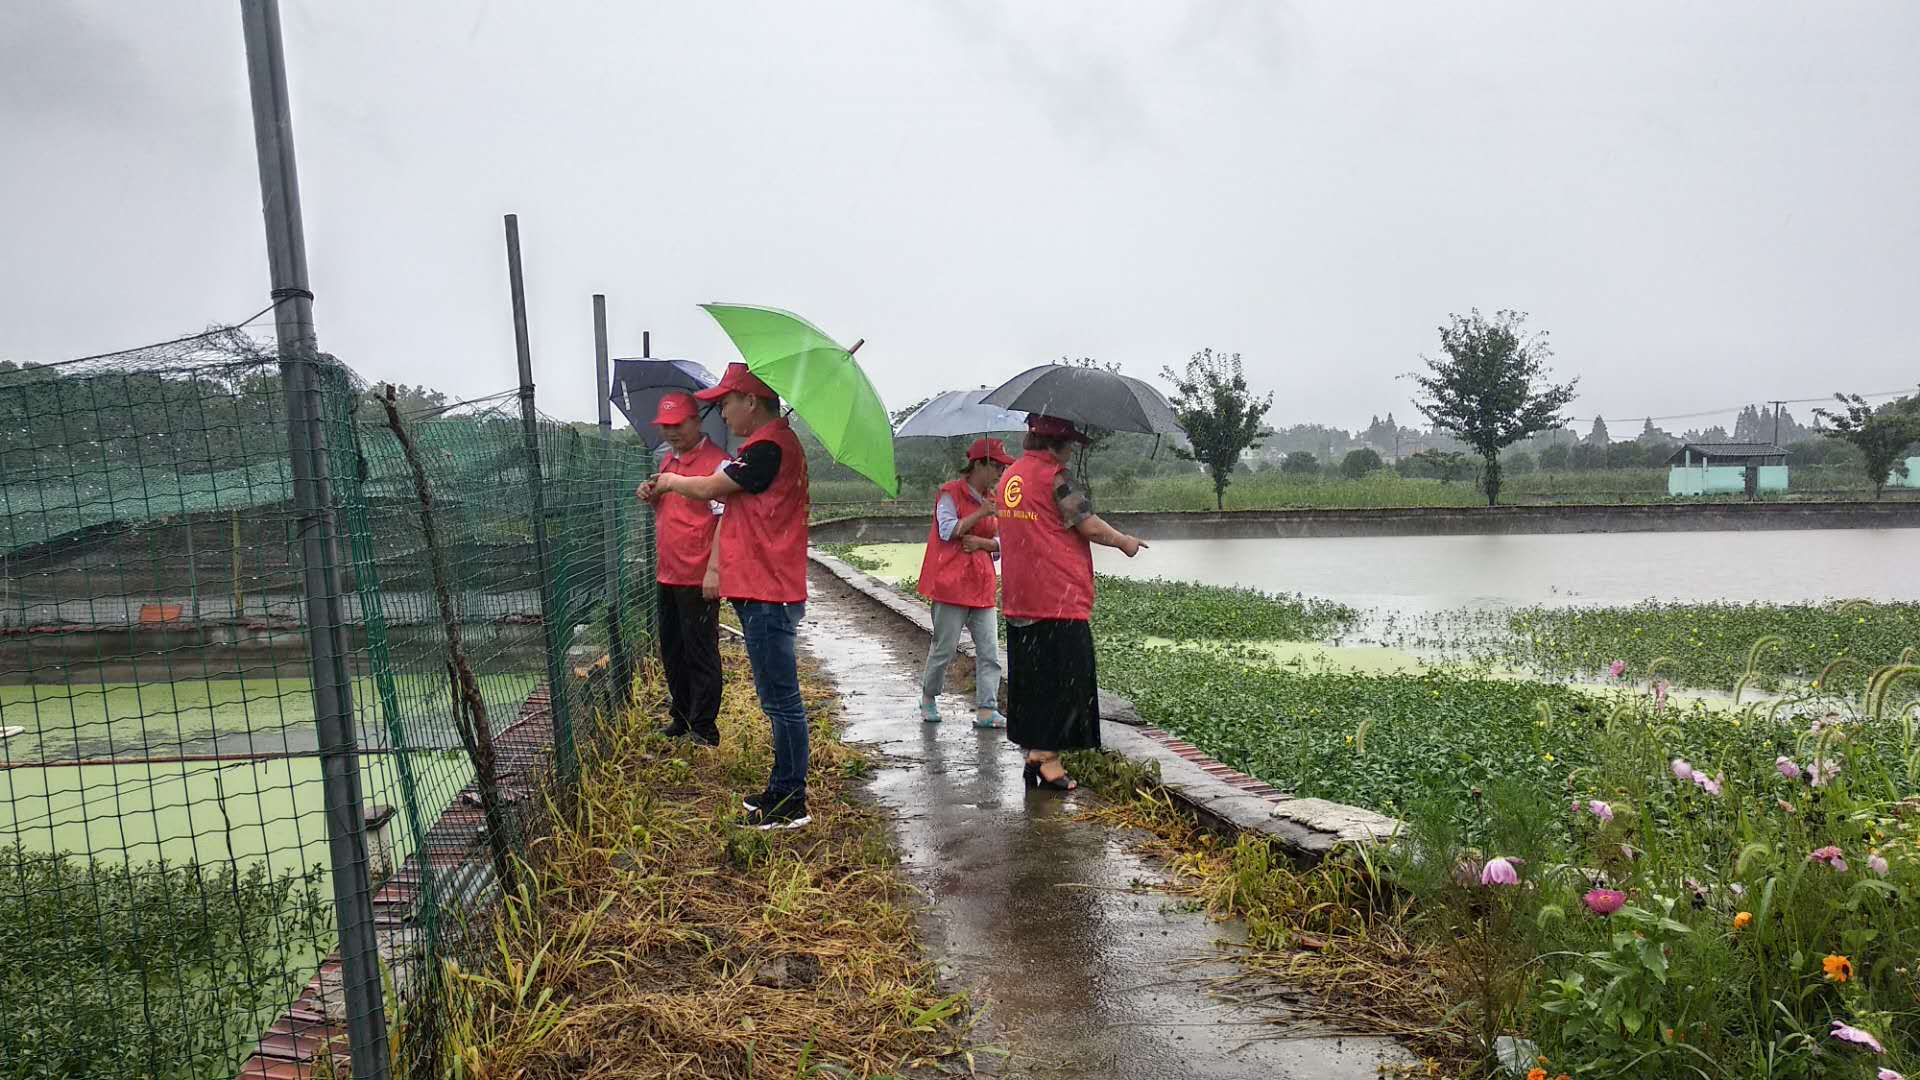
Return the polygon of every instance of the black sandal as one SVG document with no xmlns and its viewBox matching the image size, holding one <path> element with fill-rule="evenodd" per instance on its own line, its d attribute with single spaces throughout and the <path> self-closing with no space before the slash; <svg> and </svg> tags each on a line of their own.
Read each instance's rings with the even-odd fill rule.
<svg viewBox="0 0 1920 1080">
<path fill-rule="evenodd" d="M 1063 771 L 1062 775 L 1056 778 L 1048 778 L 1036 768 L 1034 775 L 1036 787 L 1062 791 L 1072 791 L 1078 788 L 1077 782 L 1069 775 Z"/>
</svg>

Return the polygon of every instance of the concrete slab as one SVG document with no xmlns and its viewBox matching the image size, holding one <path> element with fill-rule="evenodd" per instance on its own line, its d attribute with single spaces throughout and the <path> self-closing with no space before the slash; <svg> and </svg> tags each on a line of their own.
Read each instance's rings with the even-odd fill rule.
<svg viewBox="0 0 1920 1080">
<path fill-rule="evenodd" d="M 1409 1064 L 1415 1059 L 1388 1038 L 1348 1037 L 1318 1029 L 1280 1039 L 1284 1016 L 1270 999 L 1257 1006 L 1216 994 L 1217 984 L 1238 970 L 1218 944 L 1244 941 L 1244 927 L 1215 921 L 1151 887 L 1166 880 L 1160 868 L 1136 855 L 1123 834 L 1075 816 L 1090 794 L 1031 791 L 1021 779 L 1021 752 L 999 732 L 972 728 L 970 699 L 955 695 L 941 700 L 946 723 L 926 724 L 916 716 L 926 639 L 895 605 L 878 606 L 824 566 L 813 572 L 813 596 L 801 633 L 802 645 L 837 683 L 844 701 L 847 739 L 875 747 L 881 764 L 867 790 L 891 811 L 906 873 L 928 899 L 921 918 L 931 951 L 954 986 L 970 988 L 982 1013 L 980 1038 L 1013 1048 L 1000 1076 L 1126 1080 L 1373 1078 L 1383 1063 Z M 1136 734 L 1117 724 L 1104 732 Z"/>
</svg>

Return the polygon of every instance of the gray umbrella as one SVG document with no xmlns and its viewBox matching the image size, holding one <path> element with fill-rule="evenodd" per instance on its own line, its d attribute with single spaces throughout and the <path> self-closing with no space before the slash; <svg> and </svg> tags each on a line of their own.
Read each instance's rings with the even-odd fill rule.
<svg viewBox="0 0 1920 1080">
<path fill-rule="evenodd" d="M 1065 419 L 1080 425 L 1159 435 L 1182 433 L 1172 406 L 1160 392 L 1142 380 L 1095 368 L 1050 364 L 1026 370 L 986 396 L 982 404 Z"/>
<path fill-rule="evenodd" d="M 949 391 L 934 397 L 903 421 L 896 429 L 895 436 L 901 438 L 926 437 L 959 437 L 997 432 L 1020 431 L 1025 429 L 1027 422 L 1026 413 L 1005 410 L 980 403 L 991 391 L 985 387 L 979 389 Z"/>
</svg>

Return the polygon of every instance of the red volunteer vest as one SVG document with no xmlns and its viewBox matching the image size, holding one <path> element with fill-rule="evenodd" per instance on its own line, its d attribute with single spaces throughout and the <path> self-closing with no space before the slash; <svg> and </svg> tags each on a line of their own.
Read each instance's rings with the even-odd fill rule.
<svg viewBox="0 0 1920 1080">
<path fill-rule="evenodd" d="M 655 510 L 658 557 L 656 579 L 661 584 L 672 586 L 698 586 L 702 584 L 719 518 L 713 514 L 707 500 L 696 500 L 677 494 L 666 494 L 655 501 Z M 727 454 L 710 440 L 704 439 L 687 455 L 673 454 L 664 465 L 662 472 L 690 476 L 710 476 L 728 459 Z"/>
<path fill-rule="evenodd" d="M 965 552 L 958 535 L 947 541 L 940 540 L 937 510 L 935 520 L 930 530 L 918 584 L 920 594 L 940 603 L 971 608 L 992 608 L 995 603 L 996 576 L 991 554 L 987 551 Z M 942 486 L 937 496 L 944 495 L 952 498 L 959 517 L 964 518 L 981 508 L 982 502 L 965 479 L 956 479 Z M 998 531 L 997 519 L 988 517 L 975 522 L 968 535 L 992 539 Z"/>
<path fill-rule="evenodd" d="M 727 497 L 720 533 L 720 593 L 725 599 L 779 603 L 804 603 L 807 598 L 807 557 L 809 502 L 808 474 L 805 452 L 786 420 L 778 419 L 762 427 L 741 445 L 740 455 L 757 443 L 772 442 L 781 449 L 780 465 L 773 484 L 760 495 L 739 491 Z"/>
<path fill-rule="evenodd" d="M 1053 498 L 1054 481 L 1064 466 L 1050 453 L 1028 451 L 1005 472 L 999 488 L 1002 591 L 1002 612 L 1008 619 L 1090 620 L 1094 595 L 1091 544 L 1075 531 L 1064 526 Z"/>
</svg>

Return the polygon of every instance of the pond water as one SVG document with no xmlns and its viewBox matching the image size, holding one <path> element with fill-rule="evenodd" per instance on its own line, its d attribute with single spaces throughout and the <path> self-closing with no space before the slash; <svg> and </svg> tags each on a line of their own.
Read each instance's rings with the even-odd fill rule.
<svg viewBox="0 0 1920 1080">
<path fill-rule="evenodd" d="M 1132 561 L 1110 549 L 1096 548 L 1096 569 L 1106 574 L 1240 586 L 1329 598 L 1360 607 L 1414 614 L 1465 607 L 1496 608 L 1524 605 L 1625 605 L 1645 600 L 1806 602 L 1833 598 L 1920 601 L 1920 529 L 1281 539 L 1177 540 L 1156 542 Z"/>
</svg>

